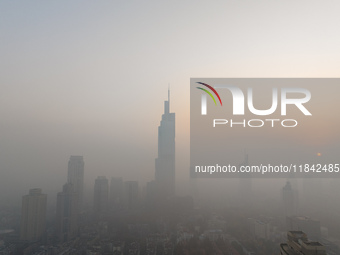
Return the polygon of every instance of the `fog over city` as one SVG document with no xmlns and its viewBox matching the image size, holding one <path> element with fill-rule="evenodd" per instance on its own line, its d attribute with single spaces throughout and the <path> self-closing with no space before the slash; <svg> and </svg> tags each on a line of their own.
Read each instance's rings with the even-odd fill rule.
<svg viewBox="0 0 340 255">
<path fill-rule="evenodd" d="M 340 236 L 340 178 L 314 178 L 190 178 L 190 78 L 316 78 L 339 77 L 340 63 L 340 36 L 337 32 L 340 22 L 340 3 L 335 1 L 212 1 L 173 1 L 169 2 L 149 1 L 21 1 L 0 1 L 0 254 L 126 254 L 130 250 L 141 252 L 132 254 L 150 254 L 147 247 L 157 242 L 156 254 L 294 254 L 281 252 L 292 247 L 290 242 L 311 240 L 323 244 L 318 254 L 323 254 L 323 246 L 329 255 L 339 254 Z M 230 147 L 234 164 L 258 164 L 263 157 L 290 163 L 285 155 L 326 163 L 340 160 L 340 146 L 339 87 L 334 86 L 329 99 L 325 99 L 326 92 L 321 87 L 313 87 L 315 93 L 323 97 L 322 105 L 314 101 L 309 105 L 315 117 L 312 121 L 305 119 L 303 128 L 294 133 L 275 131 L 267 135 L 277 142 L 276 148 L 263 148 L 274 140 L 259 145 L 254 130 L 247 133 L 254 145 L 246 147 L 241 144 Z M 30 214 L 31 197 L 46 222 L 40 224 L 40 233 L 29 233 L 30 226 L 24 218 Z M 71 222 L 66 232 L 61 229 L 66 219 Z M 63 208 L 69 208 L 70 216 L 62 215 Z M 122 253 L 113 253 L 118 245 Z M 256 103 L 263 103 L 264 93 Z M 291 144 L 297 144 L 293 151 Z"/>
</svg>

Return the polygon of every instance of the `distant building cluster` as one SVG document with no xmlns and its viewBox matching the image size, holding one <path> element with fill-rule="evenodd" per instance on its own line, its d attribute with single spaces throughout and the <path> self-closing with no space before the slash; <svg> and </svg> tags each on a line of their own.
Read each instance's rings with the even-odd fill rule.
<svg viewBox="0 0 340 255">
<path fill-rule="evenodd" d="M 120 177 L 112 177 L 110 181 L 104 176 L 99 176 L 95 179 L 94 186 L 92 214 L 88 214 L 88 210 L 84 208 L 84 156 L 70 156 L 67 172 L 67 180 L 62 189 L 57 195 L 53 233 L 49 233 L 46 227 L 47 217 L 47 195 L 42 193 L 42 190 L 38 188 L 30 190 L 28 195 L 23 196 L 20 230 L 20 246 L 23 253 L 29 253 L 35 251 L 47 252 L 45 248 L 37 248 L 33 243 L 46 243 L 48 238 L 54 237 L 54 243 L 63 244 L 57 248 L 49 249 L 51 254 L 73 254 L 74 250 L 68 248 L 63 245 L 78 242 L 87 234 L 86 240 L 91 240 L 91 232 L 99 233 L 101 238 L 106 235 L 111 227 L 107 223 L 113 212 L 128 214 L 139 210 L 144 207 L 151 211 L 165 207 L 166 209 L 178 207 L 192 208 L 193 203 L 191 198 L 175 197 L 175 113 L 170 113 L 170 89 L 168 95 L 168 100 L 164 102 L 164 110 L 158 131 L 158 155 L 155 161 L 155 179 L 149 182 L 143 193 L 137 181 L 125 181 Z M 172 254 L 174 247 L 167 236 L 150 235 L 149 227 L 143 228 L 139 225 L 129 225 L 128 230 L 133 235 L 141 231 L 148 236 L 147 240 L 148 254 L 153 254 L 152 251 L 159 251 L 161 245 L 163 254 Z M 109 251 L 114 251 L 114 254 L 123 254 L 123 250 L 128 250 L 128 254 L 140 254 L 140 243 L 127 244 L 107 241 L 105 245 Z M 92 245 L 86 245 L 90 247 L 86 254 L 98 254 L 98 250 L 103 253 L 103 244 L 99 245 L 95 238 L 91 241 Z M 84 226 L 83 222 L 94 222 L 95 229 Z M 114 233 L 114 229 L 109 231 Z"/>
<path fill-rule="evenodd" d="M 298 193 L 292 180 L 288 180 L 283 188 L 277 189 L 282 193 L 278 216 L 252 215 L 244 210 L 254 206 L 252 194 L 254 190 L 251 175 L 247 174 L 240 176 L 238 184 L 239 197 L 228 213 L 224 213 L 219 207 L 198 209 L 194 207 L 194 202 L 192 196 L 175 196 L 175 113 L 170 113 L 170 90 L 167 99 L 164 103 L 164 110 L 158 130 L 158 154 L 155 160 L 155 178 L 143 187 L 136 181 L 124 181 L 122 177 L 114 176 L 110 178 L 99 176 L 94 180 L 92 205 L 88 207 L 84 201 L 84 183 L 85 165 L 83 156 L 71 155 L 68 162 L 67 181 L 57 195 L 56 204 L 52 211 L 53 218 L 48 218 L 47 197 L 40 188 L 30 189 L 28 194 L 22 197 L 21 214 L 13 216 L 7 212 L 0 212 L 0 228 L 13 225 L 9 223 L 22 219 L 17 229 L 0 230 L 0 255 L 24 254 L 45 255 L 96 255 L 100 254 L 127 255 L 221 254 L 236 255 L 259 255 L 276 254 L 280 250 L 280 255 L 336 255 L 340 254 L 336 243 L 327 239 L 329 230 L 322 227 L 319 220 L 299 214 Z M 241 165 L 249 165 L 247 153 Z M 10 242 L 5 245 L 5 236 Z M 15 232 L 21 233 L 15 239 Z"/>
</svg>

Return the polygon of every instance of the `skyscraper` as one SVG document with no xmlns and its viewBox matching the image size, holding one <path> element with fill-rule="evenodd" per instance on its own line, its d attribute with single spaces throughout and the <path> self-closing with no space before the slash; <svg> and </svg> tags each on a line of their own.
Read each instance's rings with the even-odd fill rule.
<svg viewBox="0 0 340 255">
<path fill-rule="evenodd" d="M 83 199 L 84 179 L 84 165 L 83 156 L 71 156 L 68 163 L 68 183 L 69 183 L 73 184 L 73 188 L 76 194 L 78 205 L 79 210 L 80 210 L 83 204 Z"/>
<path fill-rule="evenodd" d="M 158 156 L 155 161 L 155 180 L 158 187 L 158 191 L 161 196 L 166 197 L 175 195 L 175 113 L 170 113 L 170 90 L 168 90 L 168 100 L 164 102 L 164 113 L 161 120 L 160 125 L 158 128 Z"/>
<path fill-rule="evenodd" d="M 252 204 L 252 199 L 253 201 L 252 194 L 252 177 L 251 173 L 239 173 L 239 179 L 238 194 L 238 198 L 239 206 L 243 207 L 245 206 L 249 208 Z M 244 158 L 245 156 L 244 161 L 239 165 L 241 166 L 249 166 L 249 161 L 248 154 L 245 153 Z"/>
<path fill-rule="evenodd" d="M 302 231 L 308 235 L 312 240 L 316 241 L 321 240 L 321 226 L 320 221 L 306 216 L 291 216 L 286 218 L 287 229 L 292 230 L 297 230 Z"/>
<path fill-rule="evenodd" d="M 58 193 L 57 197 L 56 220 L 57 235 L 60 242 L 64 242 L 68 241 L 76 236 L 78 232 L 78 210 L 77 195 L 74 190 L 73 184 L 68 183 L 63 186 L 63 191 Z"/>
<path fill-rule="evenodd" d="M 96 180 L 95 179 L 94 192 L 94 211 L 96 214 L 100 214 L 108 211 L 108 200 L 109 190 L 108 179 L 104 176 L 98 176 Z"/>
<path fill-rule="evenodd" d="M 124 183 L 124 195 L 123 193 L 124 199 L 124 205 L 126 209 L 134 209 L 138 206 L 139 198 L 139 191 L 138 182 L 136 181 L 127 181 L 125 182 Z"/>
<path fill-rule="evenodd" d="M 120 207 L 122 205 L 123 195 L 123 179 L 121 178 L 112 177 L 111 179 L 110 186 L 110 205 L 112 209 L 116 209 Z"/>
<path fill-rule="evenodd" d="M 293 189 L 291 184 L 290 181 L 287 181 L 285 186 L 282 189 L 282 195 L 284 218 L 295 215 L 297 214 L 297 194 L 295 190 Z"/>
<path fill-rule="evenodd" d="M 47 195 L 42 193 L 41 189 L 35 188 L 37 189 L 30 189 L 29 194 L 22 197 L 22 203 L 21 227 L 20 236 L 21 240 L 34 241 L 39 240 L 42 236 L 45 230 L 46 220 Z"/>
</svg>

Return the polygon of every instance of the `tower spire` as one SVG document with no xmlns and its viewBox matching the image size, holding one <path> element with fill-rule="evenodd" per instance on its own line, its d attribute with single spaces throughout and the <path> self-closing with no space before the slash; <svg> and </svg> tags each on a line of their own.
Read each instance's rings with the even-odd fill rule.
<svg viewBox="0 0 340 255">
<path fill-rule="evenodd" d="M 164 113 L 166 114 L 170 113 L 170 86 L 168 83 L 168 100 L 166 101 L 164 101 Z"/>
</svg>

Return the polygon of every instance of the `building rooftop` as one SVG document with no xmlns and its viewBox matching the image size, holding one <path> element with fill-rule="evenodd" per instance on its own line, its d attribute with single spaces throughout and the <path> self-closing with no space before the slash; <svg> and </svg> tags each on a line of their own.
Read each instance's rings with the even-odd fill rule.
<svg viewBox="0 0 340 255">
<path fill-rule="evenodd" d="M 280 249 L 281 255 L 302 255 L 300 254 L 307 255 L 326 255 L 325 246 L 318 242 L 310 241 L 309 241 L 307 236 L 304 232 L 300 231 L 289 231 L 287 234 L 287 243 L 281 244 L 280 245 Z"/>
<path fill-rule="evenodd" d="M 295 251 L 290 247 L 286 244 L 280 244 L 280 249 L 281 255 L 298 255 L 300 254 L 296 251 Z"/>
</svg>

